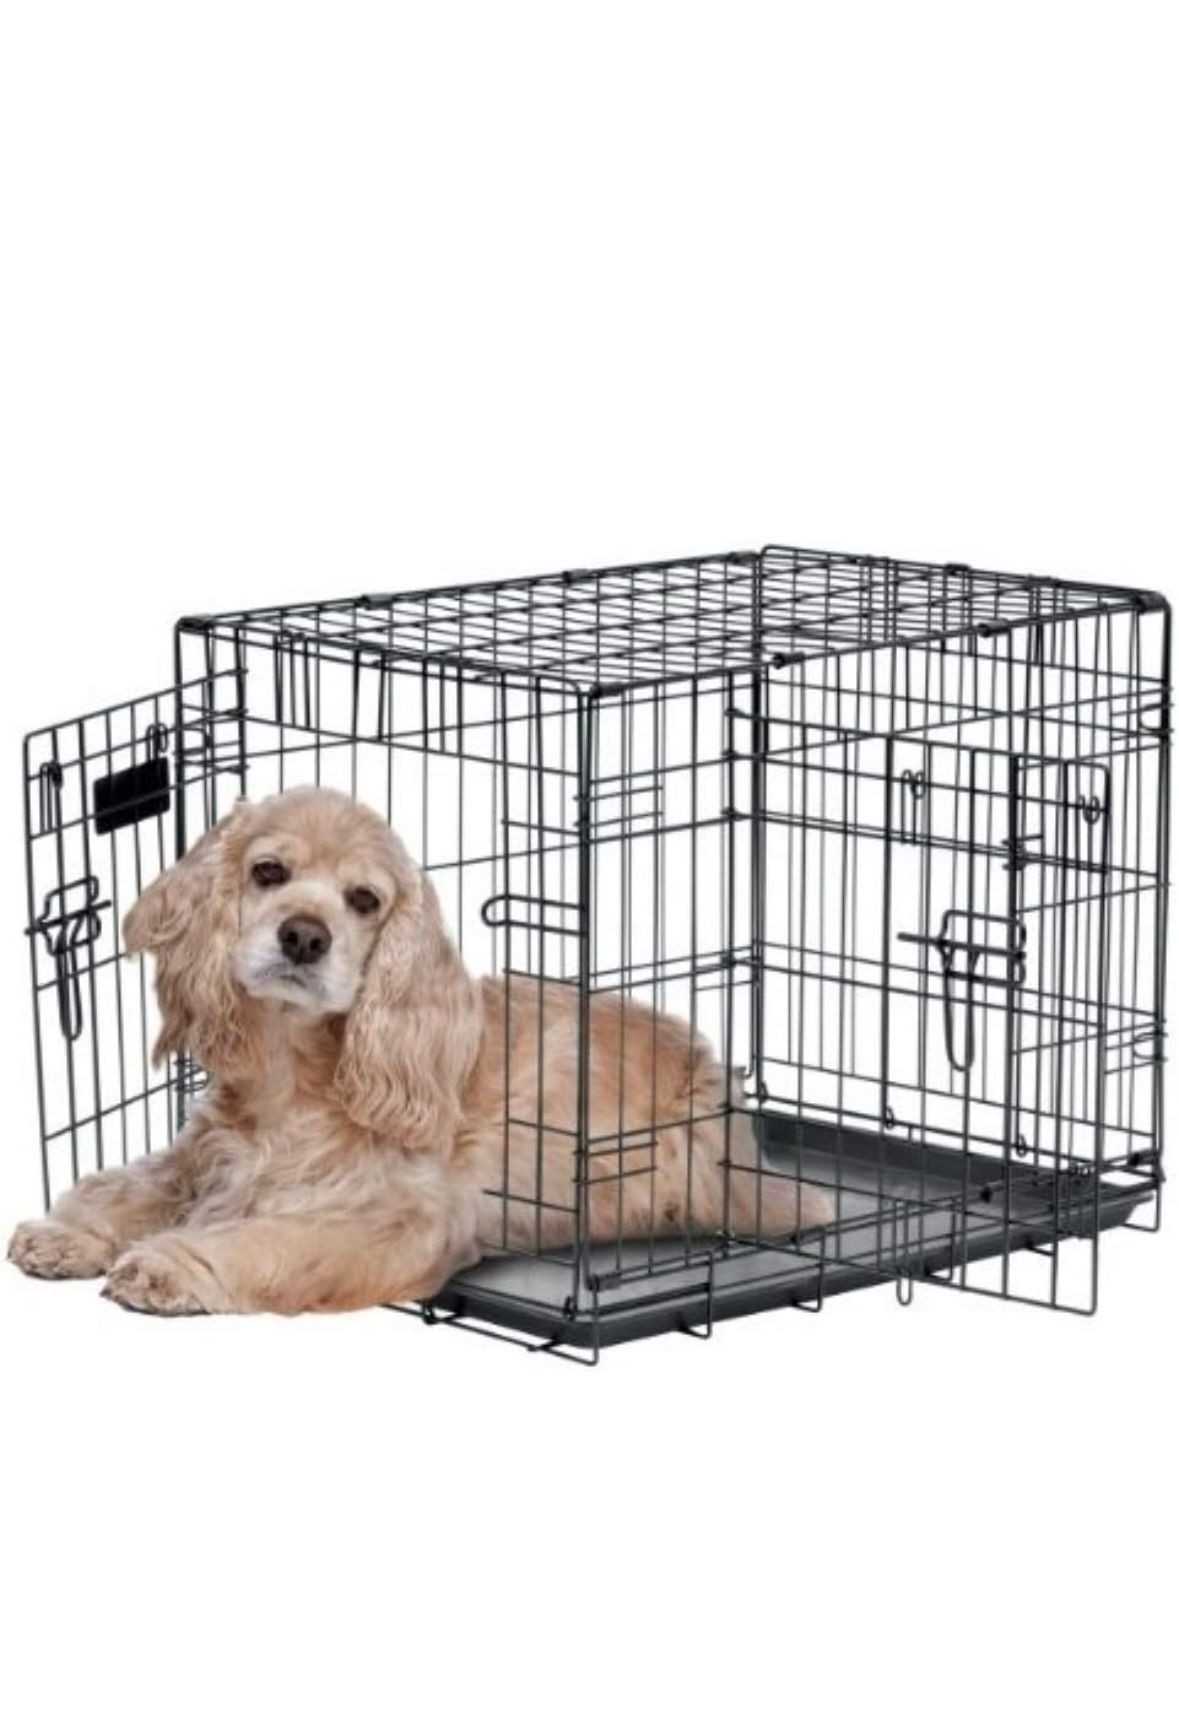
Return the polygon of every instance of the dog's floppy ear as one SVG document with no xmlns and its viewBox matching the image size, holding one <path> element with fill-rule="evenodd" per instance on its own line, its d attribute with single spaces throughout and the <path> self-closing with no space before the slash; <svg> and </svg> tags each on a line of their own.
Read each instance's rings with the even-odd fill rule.
<svg viewBox="0 0 1179 1730">
<path fill-rule="evenodd" d="M 337 1094 L 353 1121 L 406 1149 L 449 1152 L 459 1120 L 462 1088 L 477 1058 L 482 1028 L 481 1001 L 476 983 L 468 975 L 444 925 L 433 885 L 407 860 L 402 863 L 399 892 L 371 955 L 358 999 L 347 1020 L 335 1081 Z"/>
<path fill-rule="evenodd" d="M 168 1052 L 189 1050 L 211 1074 L 223 1074 L 250 1065 L 257 1012 L 231 973 L 231 960 L 238 927 L 238 867 L 247 801 L 239 800 L 232 813 L 201 837 L 179 861 L 149 885 L 129 910 L 122 927 L 127 954 L 152 953 L 157 961 L 156 992 L 163 1020 L 153 1051 L 153 1062 L 159 1064 Z"/>
</svg>

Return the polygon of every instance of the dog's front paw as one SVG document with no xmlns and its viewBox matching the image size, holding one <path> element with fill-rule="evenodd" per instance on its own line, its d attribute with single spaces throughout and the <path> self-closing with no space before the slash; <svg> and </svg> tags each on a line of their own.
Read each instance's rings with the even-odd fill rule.
<svg viewBox="0 0 1179 1730">
<path fill-rule="evenodd" d="M 15 1230 L 8 1246 L 8 1258 L 27 1275 L 45 1279 L 81 1279 L 98 1277 L 110 1267 L 114 1253 L 112 1247 L 94 1235 L 49 1218 L 22 1223 Z"/>
<path fill-rule="evenodd" d="M 136 1245 L 123 1253 L 111 1268 L 101 1294 L 129 1309 L 160 1315 L 188 1315 L 204 1313 L 210 1308 L 207 1296 L 198 1289 L 203 1282 L 180 1256 L 163 1243 Z"/>
</svg>

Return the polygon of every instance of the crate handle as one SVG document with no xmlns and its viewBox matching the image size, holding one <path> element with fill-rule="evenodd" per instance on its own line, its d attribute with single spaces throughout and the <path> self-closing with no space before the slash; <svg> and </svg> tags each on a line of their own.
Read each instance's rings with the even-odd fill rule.
<svg viewBox="0 0 1179 1730">
<path fill-rule="evenodd" d="M 580 908 L 577 903 L 552 901 L 536 896 L 509 891 L 491 896 L 481 906 L 481 916 L 484 924 L 493 929 L 517 928 L 563 936 L 576 937 L 581 935 Z M 575 923 L 550 923 L 550 914 L 560 921 L 561 915 L 570 915 Z M 524 916 L 518 916 L 516 908 L 525 909 Z"/>
</svg>

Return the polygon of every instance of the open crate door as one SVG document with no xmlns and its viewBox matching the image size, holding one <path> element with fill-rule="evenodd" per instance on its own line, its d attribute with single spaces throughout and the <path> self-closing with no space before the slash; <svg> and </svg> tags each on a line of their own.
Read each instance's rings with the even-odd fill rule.
<svg viewBox="0 0 1179 1730">
<path fill-rule="evenodd" d="M 150 962 L 123 958 L 121 921 L 143 888 L 175 860 L 181 806 L 187 791 L 189 832 L 201 818 L 193 804 L 217 795 L 203 740 L 191 736 L 192 717 L 211 710 L 207 679 L 190 705 L 176 686 L 37 731 L 25 740 L 24 765 L 28 937 L 33 990 L 36 1066 L 46 1204 L 85 1173 L 128 1161 L 167 1145 L 183 1119 L 185 1103 L 200 1079 L 188 1058 L 174 1058 L 157 1070 L 151 1056 L 159 1026 Z"/>
<path fill-rule="evenodd" d="M 886 972 L 881 1040 L 881 1117 L 885 1145 L 916 1164 L 916 1179 L 903 1224 L 902 1272 L 1062 1307 L 1090 1309 L 1095 1299 L 1095 1233 L 1128 1211 L 1129 1192 L 1103 1184 L 1106 1050 L 1109 1035 L 1108 926 L 1109 772 L 1099 765 L 1047 760 L 971 747 L 895 740 L 889 747 L 884 909 Z M 1092 1241 L 1069 1265 L 1067 1290 L 1062 1245 L 1078 1236 Z M 1040 1259 L 1012 1257 L 1031 1248 Z"/>
</svg>

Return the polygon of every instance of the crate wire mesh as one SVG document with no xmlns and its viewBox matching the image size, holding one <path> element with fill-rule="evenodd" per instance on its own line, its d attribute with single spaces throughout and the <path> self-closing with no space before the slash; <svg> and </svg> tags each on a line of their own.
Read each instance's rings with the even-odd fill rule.
<svg viewBox="0 0 1179 1730">
<path fill-rule="evenodd" d="M 716 1317 L 779 1304 L 815 1307 L 839 1290 L 889 1280 L 905 1300 L 918 1280 L 1087 1312 L 1095 1306 L 1101 1231 L 1158 1226 L 1161 1176 L 1170 678 L 1169 611 L 1152 592 L 773 546 L 750 552 L 183 619 L 176 629 L 173 682 L 154 694 L 30 735 L 25 760 L 31 950 L 46 1198 L 85 1172 L 166 1145 L 202 1078 L 189 1060 L 153 1077 L 154 998 L 143 964 L 120 965 L 119 922 L 136 893 L 236 799 L 309 782 L 341 788 L 384 812 L 431 875 L 470 971 L 520 981 L 573 983 L 584 1015 L 599 991 L 680 1015 L 708 1038 L 738 1082 L 721 1116 L 750 1115 L 761 1149 L 758 1185 L 804 1179 L 829 1191 L 834 1223 L 785 1243 L 754 1232 L 586 1241 L 580 1203 L 557 1231 L 537 1166 L 532 1249 L 489 1259 L 450 1286 L 426 1315 L 518 1332 L 554 1349 L 581 1350 L 674 1326 L 707 1333 Z M 579 1189 L 641 1173 L 652 1134 L 619 1128 L 577 1143 Z"/>
</svg>

